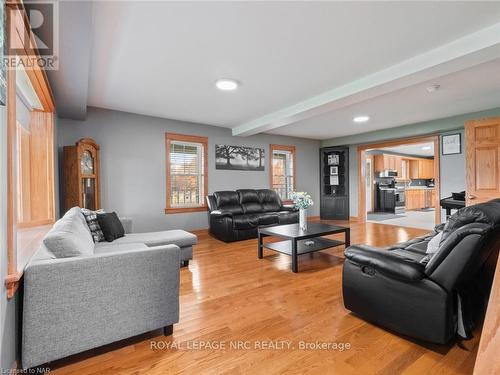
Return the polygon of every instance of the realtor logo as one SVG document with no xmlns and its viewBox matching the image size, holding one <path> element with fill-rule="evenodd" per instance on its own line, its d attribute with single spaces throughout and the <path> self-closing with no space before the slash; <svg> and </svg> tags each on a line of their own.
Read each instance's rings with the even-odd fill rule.
<svg viewBox="0 0 500 375">
<path fill-rule="evenodd" d="M 7 44 L 6 65 L 10 68 L 21 65 L 26 69 L 31 68 L 36 65 L 41 68 L 51 70 L 58 70 L 59 37 L 59 5 L 57 1 L 32 1 L 26 0 L 21 4 L 14 2 L 7 2 L 6 12 L 7 32 Z M 29 28 L 24 25 L 29 24 Z"/>
</svg>

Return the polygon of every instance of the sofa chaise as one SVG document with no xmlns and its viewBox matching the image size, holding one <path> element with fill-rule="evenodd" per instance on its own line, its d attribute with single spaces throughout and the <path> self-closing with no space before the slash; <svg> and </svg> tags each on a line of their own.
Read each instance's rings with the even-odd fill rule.
<svg viewBox="0 0 500 375">
<path fill-rule="evenodd" d="M 500 199 L 460 209 L 447 223 L 436 227 L 435 231 L 427 235 L 383 249 L 362 245 L 353 245 L 345 250 L 346 260 L 343 267 L 343 297 L 345 307 L 364 319 L 394 331 L 417 339 L 440 344 L 445 344 L 455 337 L 467 338 L 471 336 L 473 328 L 484 315 L 500 246 Z M 431 255 L 427 252 L 429 244 L 435 239 L 436 249 Z"/>
<path fill-rule="evenodd" d="M 182 231 L 170 231 L 140 234 L 129 234 L 110 243 L 94 243 L 80 208 L 76 207 L 68 211 L 54 226 L 46 236 L 40 248 L 31 259 L 24 271 L 24 289 L 22 321 L 22 368 L 29 368 L 156 329 L 163 328 L 166 335 L 172 334 L 173 325 L 179 321 L 179 271 L 181 261 L 187 262 L 192 256 L 192 247 L 197 240 L 195 235 Z M 132 222 L 124 219 L 124 227 L 130 232 Z M 54 250 L 61 256 L 55 257 Z"/>
<path fill-rule="evenodd" d="M 292 205 L 284 205 L 278 195 L 274 190 L 266 189 L 252 190 L 254 189 L 241 189 L 234 191 L 219 191 L 207 196 L 207 200 L 209 211 L 209 232 L 216 238 L 226 242 L 230 242 L 249 239 L 258 237 L 258 227 L 298 223 L 299 219 L 298 210 Z"/>
</svg>

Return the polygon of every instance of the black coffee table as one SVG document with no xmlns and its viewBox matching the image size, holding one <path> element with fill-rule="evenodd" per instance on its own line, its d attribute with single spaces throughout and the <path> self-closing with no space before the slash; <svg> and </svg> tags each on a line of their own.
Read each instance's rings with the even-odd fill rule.
<svg viewBox="0 0 500 375">
<path fill-rule="evenodd" d="M 265 248 L 292 256 L 292 272 L 298 273 L 298 266 L 297 259 L 299 255 L 310 253 L 341 245 L 350 246 L 350 228 L 319 223 L 308 223 L 307 231 L 303 231 L 299 228 L 299 224 L 293 224 L 259 228 L 258 233 L 258 258 L 263 259 L 263 248 Z M 328 235 L 338 233 L 345 233 L 345 242 L 321 237 Z M 279 242 L 263 243 L 263 238 L 268 236 L 275 236 L 287 239 Z"/>
</svg>

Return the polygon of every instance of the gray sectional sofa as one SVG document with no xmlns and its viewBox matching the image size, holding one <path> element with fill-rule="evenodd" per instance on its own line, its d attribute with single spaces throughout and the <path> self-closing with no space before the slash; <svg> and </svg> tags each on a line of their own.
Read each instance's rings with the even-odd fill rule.
<svg viewBox="0 0 500 375">
<path fill-rule="evenodd" d="M 22 368 L 29 368 L 146 332 L 162 328 L 166 334 L 171 334 L 173 324 L 179 322 L 179 271 L 181 262 L 186 263 L 192 258 L 192 247 L 197 241 L 196 235 L 181 230 L 136 234 L 128 233 L 123 237 L 110 243 L 93 243 L 90 232 L 80 209 L 76 207 L 67 212 L 54 226 L 45 238 L 44 242 L 27 266 L 24 272 L 24 287 L 22 333 Z M 126 231 L 130 233 L 132 224 L 130 220 L 122 220 Z"/>
</svg>

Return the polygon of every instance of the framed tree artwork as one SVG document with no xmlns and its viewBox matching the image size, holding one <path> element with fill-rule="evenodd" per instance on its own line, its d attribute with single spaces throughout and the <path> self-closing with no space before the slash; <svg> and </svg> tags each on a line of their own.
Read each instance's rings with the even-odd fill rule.
<svg viewBox="0 0 500 375">
<path fill-rule="evenodd" d="M 264 170 L 265 160 L 265 150 L 262 148 L 256 148 L 243 146 L 223 145 L 215 145 L 216 169 L 235 170 L 262 171 Z"/>
</svg>

